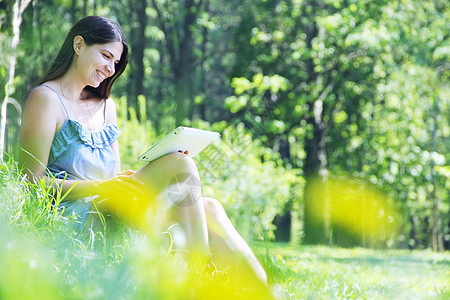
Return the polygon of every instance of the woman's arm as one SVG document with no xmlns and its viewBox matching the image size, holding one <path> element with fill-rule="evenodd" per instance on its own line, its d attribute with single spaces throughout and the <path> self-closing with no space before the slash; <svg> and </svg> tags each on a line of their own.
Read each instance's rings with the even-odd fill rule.
<svg viewBox="0 0 450 300">
<path fill-rule="evenodd" d="M 56 96 L 41 88 L 35 88 L 31 93 L 25 105 L 21 127 L 20 140 L 19 163 L 23 170 L 30 180 L 34 177 L 40 179 L 45 176 L 51 145 L 58 126 L 58 116 L 60 113 L 60 105 L 58 105 Z"/>
<path fill-rule="evenodd" d="M 121 162 L 120 157 L 119 146 L 118 141 L 116 141 L 110 145 L 113 151 L 115 156 L 116 168 L 116 173 L 120 175 L 130 176 L 131 175 L 135 173 L 135 171 L 131 170 L 121 171 Z M 106 100 L 107 110 L 106 121 L 111 123 L 117 126 L 117 118 L 116 107 L 114 102 L 111 98 Z"/>
<path fill-rule="evenodd" d="M 100 182 L 94 181 L 79 182 L 72 180 L 51 179 L 46 176 L 46 168 L 53 139 L 55 134 L 65 121 L 65 115 L 61 108 L 58 97 L 51 90 L 39 87 L 32 91 L 25 105 L 21 128 L 20 139 L 19 164 L 27 176 L 27 180 L 34 181 L 44 179 L 56 186 L 62 186 L 62 190 L 63 194 L 76 185 L 66 199 L 68 200 L 88 196 Z"/>
<path fill-rule="evenodd" d="M 111 99 L 106 99 L 105 106 L 106 104 L 106 115 L 105 117 L 107 122 L 111 123 L 117 126 L 117 118 L 116 107 L 114 101 Z M 116 173 L 120 173 L 121 172 L 121 168 L 120 155 L 119 150 L 118 141 L 116 141 L 110 145 L 113 151 L 115 156 L 116 166 Z"/>
</svg>

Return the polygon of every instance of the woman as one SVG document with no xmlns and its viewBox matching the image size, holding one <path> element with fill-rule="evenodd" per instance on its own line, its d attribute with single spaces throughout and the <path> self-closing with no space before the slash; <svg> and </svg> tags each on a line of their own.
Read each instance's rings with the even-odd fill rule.
<svg viewBox="0 0 450 300">
<path fill-rule="evenodd" d="M 47 180 L 61 189 L 67 196 L 59 206 L 64 208 L 64 214 L 73 216 L 77 221 L 80 229 L 89 222 L 95 207 L 112 210 L 119 215 L 129 206 L 140 208 L 130 198 L 146 201 L 145 207 L 170 207 L 170 221 L 177 223 L 182 231 L 184 239 L 179 239 L 179 245 L 199 257 L 205 257 L 212 253 L 214 259 L 234 257 L 234 262 L 246 267 L 254 277 L 265 283 L 266 279 L 265 272 L 248 246 L 232 225 L 220 203 L 214 199 L 202 197 L 200 193 L 180 191 L 184 205 L 174 205 L 167 187 L 171 184 L 183 185 L 193 178 L 199 183 L 197 168 L 189 156 L 182 153 L 169 154 L 145 166 L 139 170 L 121 172 L 118 139 L 120 132 L 118 128 L 114 102 L 109 98 L 112 85 L 125 69 L 128 61 L 128 47 L 122 32 L 118 25 L 103 17 L 89 16 L 76 23 L 69 32 L 55 60 L 48 71 L 30 93 L 24 111 L 20 142 L 22 151 L 19 160 L 29 178 Z M 156 216 L 141 212 L 140 216 L 151 218 Z"/>
</svg>

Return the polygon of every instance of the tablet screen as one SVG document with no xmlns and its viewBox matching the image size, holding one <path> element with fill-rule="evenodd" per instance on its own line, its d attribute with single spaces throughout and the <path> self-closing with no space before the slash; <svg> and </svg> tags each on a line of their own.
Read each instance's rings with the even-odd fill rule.
<svg viewBox="0 0 450 300">
<path fill-rule="evenodd" d="M 180 126 L 152 146 L 137 158 L 140 160 L 149 162 L 170 153 L 181 151 L 189 151 L 189 156 L 194 157 L 211 143 L 219 138 L 220 134 L 216 132 L 209 131 Z"/>
</svg>

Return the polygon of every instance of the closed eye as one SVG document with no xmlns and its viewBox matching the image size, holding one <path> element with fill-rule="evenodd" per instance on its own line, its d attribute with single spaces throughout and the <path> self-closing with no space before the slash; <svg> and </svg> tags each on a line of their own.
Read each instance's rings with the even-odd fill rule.
<svg viewBox="0 0 450 300">
<path fill-rule="evenodd" d="M 101 52 L 104 58 L 110 60 L 114 59 L 114 55 L 108 50 L 104 49 L 102 51 L 104 52 Z M 119 63 L 119 60 L 115 60 L 114 63 L 117 64 Z"/>
</svg>

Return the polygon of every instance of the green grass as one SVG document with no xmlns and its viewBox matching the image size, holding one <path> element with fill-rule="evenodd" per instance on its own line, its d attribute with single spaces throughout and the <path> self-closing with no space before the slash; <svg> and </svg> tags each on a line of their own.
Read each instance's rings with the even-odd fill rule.
<svg viewBox="0 0 450 300">
<path fill-rule="evenodd" d="M 53 201 L 57 204 L 61 195 L 54 199 L 49 196 L 49 188 L 44 182 L 29 184 L 24 181 L 14 162 L 10 160 L 0 165 L 0 299 L 214 299 L 261 299 L 260 294 L 244 288 L 225 270 L 213 273 L 203 272 L 190 268 L 186 262 L 177 255 L 172 255 L 164 245 L 158 242 L 158 238 L 148 237 L 118 225 L 115 232 L 90 232 L 84 235 L 73 231 L 70 219 L 63 218 L 51 205 Z M 436 253 L 429 251 L 347 249 L 319 246 L 303 246 L 275 243 L 256 243 L 252 245 L 268 273 L 270 283 L 277 289 L 278 299 L 450 299 L 450 252 Z"/>
<path fill-rule="evenodd" d="M 347 249 L 319 246 L 291 246 L 287 244 L 270 244 L 269 251 L 271 261 L 270 268 L 273 280 L 286 299 L 450 299 L 450 252 L 438 253 L 429 251 L 389 250 L 378 250 L 357 248 Z"/>
</svg>

